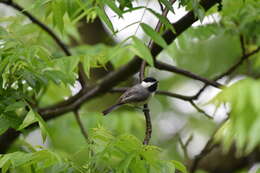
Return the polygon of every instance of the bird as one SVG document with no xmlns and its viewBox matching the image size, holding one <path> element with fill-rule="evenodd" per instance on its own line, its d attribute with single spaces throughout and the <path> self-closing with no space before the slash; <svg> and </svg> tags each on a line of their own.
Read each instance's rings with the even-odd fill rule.
<svg viewBox="0 0 260 173">
<path fill-rule="evenodd" d="M 146 77 L 142 82 L 135 85 L 129 88 L 123 93 L 115 104 L 109 107 L 102 112 L 104 116 L 108 114 L 114 110 L 125 104 L 143 105 L 144 104 L 148 102 L 149 100 L 154 94 L 157 89 L 158 85 L 158 81 L 153 77 Z"/>
</svg>

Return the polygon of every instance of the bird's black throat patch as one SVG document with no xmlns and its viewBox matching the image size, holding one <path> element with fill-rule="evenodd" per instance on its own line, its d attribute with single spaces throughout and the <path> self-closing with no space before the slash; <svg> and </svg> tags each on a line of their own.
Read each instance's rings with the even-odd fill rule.
<svg viewBox="0 0 260 173">
<path fill-rule="evenodd" d="M 154 84 L 149 87 L 148 86 L 148 91 L 151 92 L 155 92 L 157 89 L 158 83 L 154 83 Z"/>
</svg>

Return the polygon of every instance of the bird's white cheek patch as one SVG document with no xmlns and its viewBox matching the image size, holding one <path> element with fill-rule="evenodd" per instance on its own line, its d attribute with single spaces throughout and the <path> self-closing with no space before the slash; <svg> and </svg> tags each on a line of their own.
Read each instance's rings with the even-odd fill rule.
<svg viewBox="0 0 260 173">
<path fill-rule="evenodd" d="M 152 85 L 154 84 L 150 82 L 144 82 L 144 81 L 140 84 L 145 88 L 147 88 L 151 86 Z"/>
</svg>

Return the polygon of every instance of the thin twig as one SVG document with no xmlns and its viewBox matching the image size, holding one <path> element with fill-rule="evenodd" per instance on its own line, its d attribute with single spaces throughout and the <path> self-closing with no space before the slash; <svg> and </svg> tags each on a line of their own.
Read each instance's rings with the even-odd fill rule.
<svg viewBox="0 0 260 173">
<path fill-rule="evenodd" d="M 150 115 L 149 109 L 147 104 L 144 104 L 143 109 L 144 114 L 145 116 L 146 124 L 146 128 L 145 137 L 143 143 L 144 145 L 148 145 L 151 138 L 152 130 L 152 125 Z"/>
<path fill-rule="evenodd" d="M 81 132 L 88 144 L 90 144 L 90 142 L 88 134 L 85 128 L 84 127 L 84 126 L 80 118 L 79 112 L 77 108 L 74 112 L 75 118 L 79 127 L 80 127 Z"/>
<path fill-rule="evenodd" d="M 243 55 L 237 63 L 231 66 L 231 67 L 221 74 L 215 77 L 213 80 L 216 81 L 224 77 L 225 76 L 229 75 L 235 71 L 239 66 L 243 64 L 243 62 L 249 58 L 251 56 L 259 52 L 260 51 L 260 47 L 257 48 L 253 51 L 247 54 Z M 205 83 L 203 87 L 193 96 L 192 97 L 193 100 L 199 99 L 198 98 L 201 94 L 209 85 Z"/>
<path fill-rule="evenodd" d="M 193 136 L 191 135 L 188 139 L 186 143 L 183 142 L 179 134 L 178 135 L 178 140 L 183 151 L 185 159 L 188 160 L 189 160 L 188 152 L 187 149 L 188 145 L 192 139 Z"/>
<path fill-rule="evenodd" d="M 186 142 L 185 143 L 185 147 L 187 148 L 190 143 L 193 139 L 193 135 L 190 135 Z"/>
<path fill-rule="evenodd" d="M 194 102 L 194 101 L 191 100 L 189 101 L 192 106 L 199 112 L 205 115 L 207 118 L 212 119 L 213 119 L 213 117 L 209 115 L 203 110 L 197 106 Z"/>
<path fill-rule="evenodd" d="M 245 46 L 244 39 L 243 35 L 241 35 L 239 36 L 241 49 L 242 51 L 242 55 L 244 56 L 246 54 L 246 50 Z"/>
<path fill-rule="evenodd" d="M 141 21 L 142 22 L 146 12 L 148 6 L 150 1 L 147 1 L 145 6 L 146 8 L 145 7 L 141 17 L 140 21 L 135 31 L 134 35 L 136 35 L 140 26 Z"/>
</svg>

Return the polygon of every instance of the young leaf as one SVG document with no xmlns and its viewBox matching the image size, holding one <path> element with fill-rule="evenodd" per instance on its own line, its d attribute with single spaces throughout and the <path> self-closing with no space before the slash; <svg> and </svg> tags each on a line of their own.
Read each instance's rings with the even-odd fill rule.
<svg viewBox="0 0 260 173">
<path fill-rule="evenodd" d="M 134 52 L 140 57 L 146 61 L 149 65 L 154 66 L 153 58 L 150 51 L 146 45 L 138 38 L 134 36 L 132 38 L 133 42 L 133 46 L 132 47 Z"/>
<path fill-rule="evenodd" d="M 113 25 L 109 18 L 105 12 L 103 8 L 96 8 L 96 10 L 98 14 L 98 15 L 101 19 L 108 27 L 114 34 L 115 31 Z"/>
<path fill-rule="evenodd" d="M 31 124 L 37 121 L 37 119 L 35 117 L 33 110 L 31 109 L 26 116 L 23 122 L 19 127 L 18 130 L 21 130 L 25 128 Z"/>
<path fill-rule="evenodd" d="M 176 32 L 173 26 L 170 22 L 167 17 L 163 16 L 160 14 L 154 11 L 153 9 L 147 8 L 148 12 L 149 11 L 159 19 L 161 23 L 162 22 L 166 27 L 166 28 L 170 29 L 173 33 L 177 33 Z"/>
<path fill-rule="evenodd" d="M 4 116 L 6 116 L 2 114 L 1 116 L 0 114 L 0 135 L 4 133 L 10 126 L 8 123 L 8 122 Z"/>
<path fill-rule="evenodd" d="M 165 41 L 160 35 L 160 34 L 155 31 L 148 25 L 144 23 L 141 23 L 140 25 L 145 33 L 151 37 L 154 41 L 162 47 L 165 48 L 167 47 L 167 43 Z"/>
<path fill-rule="evenodd" d="M 6 107 L 5 112 L 12 111 L 14 111 L 25 106 L 25 103 L 23 101 L 19 101 L 17 102 L 16 102 Z"/>
<path fill-rule="evenodd" d="M 18 130 L 21 130 L 25 128 L 31 124 L 37 122 L 38 122 L 39 125 L 41 130 L 43 142 L 45 142 L 47 135 L 50 136 L 50 134 L 48 130 L 47 125 L 40 115 L 37 113 L 39 112 L 37 112 L 32 109 L 31 108 L 23 122 L 19 127 Z"/>
<path fill-rule="evenodd" d="M 175 168 L 183 173 L 188 173 L 187 169 L 186 168 L 182 163 L 175 160 L 172 160 L 172 162 L 175 166 Z"/>
<path fill-rule="evenodd" d="M 120 8 L 118 8 L 113 0 L 103 0 L 105 4 L 109 6 L 119 17 L 123 17 L 122 14 L 122 10 L 121 12 Z"/>
<path fill-rule="evenodd" d="M 174 13 L 174 10 L 172 4 L 168 1 L 170 0 L 160 0 L 160 2 L 162 2 L 166 7 L 168 9 Z"/>
<path fill-rule="evenodd" d="M 64 17 L 65 11 L 65 5 L 63 1 L 64 0 L 55 0 L 57 1 L 52 1 L 52 5 L 53 17 L 53 21 L 54 25 L 55 25 L 59 28 L 60 32 L 63 32 L 64 26 L 63 15 Z"/>
<path fill-rule="evenodd" d="M 49 129 L 48 131 L 47 125 L 40 115 L 39 116 L 38 112 L 34 111 L 35 117 L 37 120 L 39 124 L 41 131 L 43 142 L 45 142 L 47 135 L 50 136 Z"/>
</svg>

